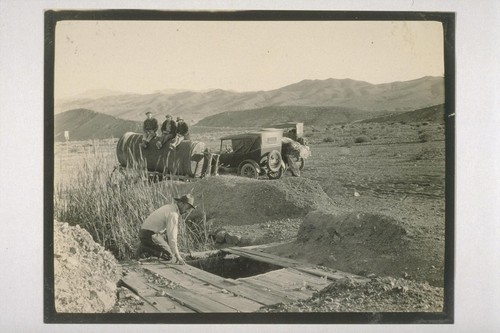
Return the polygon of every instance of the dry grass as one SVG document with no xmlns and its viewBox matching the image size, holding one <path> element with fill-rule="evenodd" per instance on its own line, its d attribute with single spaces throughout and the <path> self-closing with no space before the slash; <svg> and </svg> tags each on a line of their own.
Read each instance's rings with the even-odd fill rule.
<svg viewBox="0 0 500 333">
<path fill-rule="evenodd" d="M 117 163 L 110 153 L 106 153 L 106 147 L 100 147 L 97 141 L 92 144 L 93 149 L 81 154 L 78 162 L 74 161 L 67 166 L 73 176 L 65 175 L 63 166 L 59 168 L 59 172 L 56 176 L 54 200 L 54 218 L 74 225 L 78 224 L 92 235 L 94 240 L 109 250 L 119 259 L 131 258 L 135 251 L 138 240 L 138 232 L 143 221 L 151 212 L 165 204 L 174 202 L 173 198 L 179 195 L 174 182 L 169 181 L 154 183 L 149 181 L 145 171 L 138 168 L 121 173 L 113 170 Z M 185 252 L 207 250 L 212 248 L 206 218 L 199 221 L 187 221 L 181 224 L 179 232 L 179 250 Z"/>
</svg>

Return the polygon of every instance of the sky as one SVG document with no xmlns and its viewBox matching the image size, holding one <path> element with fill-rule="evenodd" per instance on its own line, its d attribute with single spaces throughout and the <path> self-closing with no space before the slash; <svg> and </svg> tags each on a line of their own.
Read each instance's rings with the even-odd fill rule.
<svg viewBox="0 0 500 333">
<path fill-rule="evenodd" d="M 415 79 L 425 76 L 444 76 L 443 31 L 441 22 L 423 21 L 280 21 L 99 21 L 73 21 L 58 21 L 56 28 L 55 53 L 55 99 L 71 97 L 90 90 L 99 89 L 146 94 L 169 89 L 201 90 L 218 89 L 241 91 L 273 90 L 306 79 L 348 78 L 370 82 L 374 84 Z"/>
</svg>

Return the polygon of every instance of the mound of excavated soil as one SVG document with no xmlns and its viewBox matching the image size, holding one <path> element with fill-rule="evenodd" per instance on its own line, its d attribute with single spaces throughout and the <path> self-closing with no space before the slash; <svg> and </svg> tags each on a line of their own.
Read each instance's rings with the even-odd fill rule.
<svg viewBox="0 0 500 333">
<path fill-rule="evenodd" d="M 309 299 L 296 301 L 292 303 L 282 303 L 264 307 L 258 312 L 443 312 L 443 289 L 430 286 L 426 283 L 418 283 L 401 279 L 387 277 L 373 279 L 367 283 L 360 283 L 346 279 L 334 282 L 324 289 L 316 293 Z"/>
<path fill-rule="evenodd" d="M 286 256 L 316 264 L 322 265 L 343 271 L 366 276 L 384 276 L 403 277 L 420 281 L 427 281 L 433 285 L 442 286 L 444 272 L 440 269 L 443 258 L 439 253 L 433 253 L 432 257 L 420 258 L 418 249 L 419 243 L 400 222 L 393 218 L 379 214 L 357 213 L 349 213 L 337 214 L 321 211 L 315 211 L 308 214 L 304 219 L 299 229 L 296 242 L 265 250 L 282 256 Z"/>
<path fill-rule="evenodd" d="M 215 224 L 222 225 L 242 225 L 255 224 L 287 218 L 296 218 L 305 216 L 309 212 L 324 207 L 331 207 L 333 203 L 323 190 L 318 182 L 304 178 L 288 177 L 277 180 L 258 180 L 235 176 L 225 176 L 209 177 L 196 182 L 180 184 L 179 191 L 184 193 L 192 190 L 196 200 L 195 204 L 204 209 L 208 220 L 212 219 Z M 203 209 L 197 209 L 198 213 Z"/>
<path fill-rule="evenodd" d="M 65 223 L 54 221 L 54 291 L 56 311 L 62 313 L 99 313 L 106 312 L 112 309 L 116 301 L 117 283 L 121 277 L 121 268 L 111 253 L 107 251 L 100 245 L 94 242 L 91 235 L 85 230 L 77 226 L 73 227 Z"/>
</svg>

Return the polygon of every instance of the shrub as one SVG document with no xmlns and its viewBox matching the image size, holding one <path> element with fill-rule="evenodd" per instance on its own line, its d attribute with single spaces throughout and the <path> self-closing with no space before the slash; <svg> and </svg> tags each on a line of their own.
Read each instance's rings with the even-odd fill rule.
<svg viewBox="0 0 500 333">
<path fill-rule="evenodd" d="M 353 143 L 353 141 L 348 139 L 345 139 L 340 145 L 340 147 L 344 147 L 348 148 L 352 147 Z"/>
<path fill-rule="evenodd" d="M 335 139 L 333 137 L 329 136 L 327 138 L 326 136 L 323 140 L 323 142 L 327 143 L 331 142 L 335 142 Z"/>
<path fill-rule="evenodd" d="M 361 135 L 361 136 L 356 137 L 354 141 L 356 143 L 365 143 L 370 141 L 370 138 L 369 137 L 365 135 Z"/>
</svg>

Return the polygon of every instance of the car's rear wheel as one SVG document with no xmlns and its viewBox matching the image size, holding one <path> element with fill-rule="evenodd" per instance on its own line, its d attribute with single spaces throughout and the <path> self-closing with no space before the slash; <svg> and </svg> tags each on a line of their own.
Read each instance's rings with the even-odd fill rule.
<svg viewBox="0 0 500 333">
<path fill-rule="evenodd" d="M 246 163 L 241 167 L 240 172 L 240 176 L 256 179 L 258 178 L 258 173 L 256 167 L 251 163 Z"/>
<path fill-rule="evenodd" d="M 271 171 L 276 172 L 280 170 L 281 166 L 282 158 L 280 152 L 276 151 L 277 150 L 273 150 L 268 154 L 267 161 L 267 168 Z"/>
</svg>

